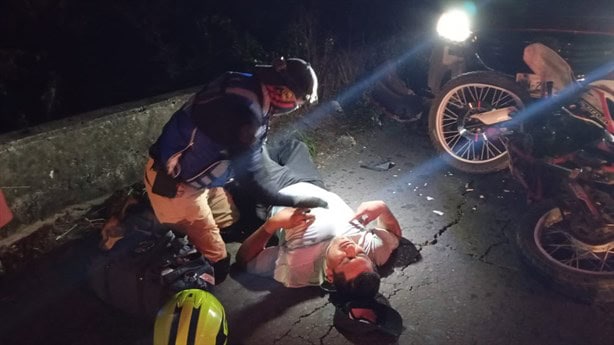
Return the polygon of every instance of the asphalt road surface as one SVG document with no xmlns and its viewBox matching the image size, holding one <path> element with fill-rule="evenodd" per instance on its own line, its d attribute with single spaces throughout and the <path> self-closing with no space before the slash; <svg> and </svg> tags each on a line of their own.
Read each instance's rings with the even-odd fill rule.
<svg viewBox="0 0 614 345">
<path fill-rule="evenodd" d="M 526 209 L 523 192 L 506 172 L 484 176 L 471 176 L 450 169 L 438 160 L 425 133 L 389 123 L 383 129 L 378 128 L 350 133 L 353 139 L 341 136 L 333 146 L 337 148 L 318 153 L 317 161 L 329 188 L 355 207 L 362 201 L 380 199 L 386 201 L 401 223 L 406 244 L 402 247 L 392 271 L 383 279 L 381 293 L 403 317 L 404 331 L 398 339 L 340 333 L 333 325 L 334 307 L 319 288 L 287 289 L 267 280 L 235 272 L 214 290 L 227 311 L 230 328 L 229 344 L 438 344 L 604 344 L 614 344 L 614 307 L 606 305 L 587 305 L 554 292 L 525 270 L 518 259 L 511 241 L 520 216 Z M 82 262 L 95 238 L 84 238 L 36 263 L 22 274 L 4 279 L 0 288 L 0 344 L 151 344 L 151 323 L 128 317 L 105 306 L 83 285 Z M 395 166 L 385 171 L 374 171 L 360 166 L 393 161 Z M 230 244 L 230 252 L 234 254 L 239 244 Z M 418 260 L 414 259 L 415 250 L 419 251 Z"/>
</svg>

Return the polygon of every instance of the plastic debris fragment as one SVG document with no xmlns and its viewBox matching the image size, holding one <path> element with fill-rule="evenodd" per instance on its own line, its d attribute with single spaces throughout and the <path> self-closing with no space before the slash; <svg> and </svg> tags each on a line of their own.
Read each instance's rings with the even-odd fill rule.
<svg viewBox="0 0 614 345">
<path fill-rule="evenodd" d="M 385 161 L 380 163 L 374 164 L 360 164 L 360 167 L 376 171 L 387 171 L 394 167 L 396 164 L 392 161 Z"/>
</svg>

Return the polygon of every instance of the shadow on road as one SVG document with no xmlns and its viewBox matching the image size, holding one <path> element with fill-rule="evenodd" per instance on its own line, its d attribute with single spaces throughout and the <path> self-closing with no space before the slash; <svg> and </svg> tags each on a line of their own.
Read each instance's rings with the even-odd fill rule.
<svg viewBox="0 0 614 345">
<path fill-rule="evenodd" d="M 72 241 L 44 256 L 39 260 L 30 264 L 18 273 L 4 277 L 0 281 L 0 344 L 10 344 L 14 345 L 43 343 L 48 344 L 80 344 L 97 345 L 146 344 L 151 343 L 151 321 L 132 318 L 118 311 L 112 309 L 99 300 L 88 287 L 86 274 L 90 256 L 96 250 L 99 239 L 98 233 L 93 232 L 78 240 Z"/>
</svg>

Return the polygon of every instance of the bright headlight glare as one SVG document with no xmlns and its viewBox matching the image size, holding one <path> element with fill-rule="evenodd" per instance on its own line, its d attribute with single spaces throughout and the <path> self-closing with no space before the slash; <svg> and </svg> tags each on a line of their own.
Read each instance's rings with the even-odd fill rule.
<svg viewBox="0 0 614 345">
<path fill-rule="evenodd" d="M 467 39 L 471 35 L 469 15 L 464 11 L 456 9 L 443 13 L 437 23 L 437 33 L 444 38 L 457 42 L 461 42 Z"/>
</svg>

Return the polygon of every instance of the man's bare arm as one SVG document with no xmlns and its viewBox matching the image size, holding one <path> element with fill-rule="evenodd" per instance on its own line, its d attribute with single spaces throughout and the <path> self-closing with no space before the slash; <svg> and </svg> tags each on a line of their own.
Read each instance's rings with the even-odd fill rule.
<svg viewBox="0 0 614 345">
<path fill-rule="evenodd" d="M 396 236 L 400 239 L 402 236 L 402 230 L 398 221 L 389 208 L 385 204 L 385 208 L 378 218 L 378 224 L 382 227 Z"/>
<path fill-rule="evenodd" d="M 379 225 L 399 238 L 402 238 L 402 232 L 398 221 L 384 201 L 380 200 L 363 202 L 357 209 L 356 213 L 352 219 L 353 220 L 357 220 L 364 225 L 366 225 L 377 218 Z"/>
<path fill-rule="evenodd" d="M 264 250 L 266 244 L 278 228 L 274 228 L 272 224 L 268 220 L 246 239 L 243 242 L 239 248 L 236 257 L 236 263 L 242 267 L 246 266 L 248 262 L 255 258 L 258 254 Z"/>
<path fill-rule="evenodd" d="M 254 259 L 258 254 L 264 250 L 266 244 L 276 231 L 281 228 L 290 229 L 295 232 L 298 231 L 304 231 L 315 219 L 314 215 L 309 214 L 306 209 L 284 208 L 276 214 L 271 217 L 259 228 L 242 243 L 237 253 L 236 262 L 243 267 L 250 261 Z"/>
</svg>

